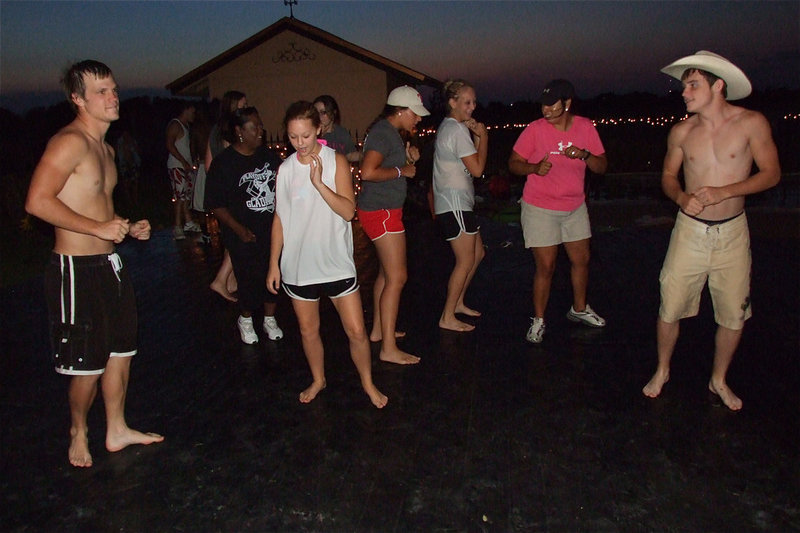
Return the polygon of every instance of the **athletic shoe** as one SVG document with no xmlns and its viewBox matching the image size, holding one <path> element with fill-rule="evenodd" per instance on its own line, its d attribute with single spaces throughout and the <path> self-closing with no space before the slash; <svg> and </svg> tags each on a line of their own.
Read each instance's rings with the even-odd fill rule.
<svg viewBox="0 0 800 533">
<path fill-rule="evenodd" d="M 252 317 L 246 317 L 240 316 L 237 321 L 237 323 L 241 338 L 244 343 L 250 345 L 258 342 L 258 337 L 254 329 Z"/>
<path fill-rule="evenodd" d="M 532 323 L 526 335 L 526 341 L 537 344 L 542 342 L 545 330 L 545 326 L 544 319 L 535 317 L 532 319 Z"/>
<path fill-rule="evenodd" d="M 283 336 L 283 332 L 278 325 L 276 320 L 274 316 L 264 316 L 263 326 L 264 332 L 267 333 L 270 340 L 280 340 Z"/>
<path fill-rule="evenodd" d="M 582 323 L 591 327 L 600 328 L 606 326 L 606 321 L 601 317 L 587 304 L 585 310 L 577 313 L 572 306 L 566 316 L 570 321 Z"/>
<path fill-rule="evenodd" d="M 183 227 L 183 231 L 186 232 L 201 232 L 202 230 L 200 226 L 195 222 L 193 221 L 188 221 Z"/>
<path fill-rule="evenodd" d="M 185 239 L 185 235 L 184 231 L 180 226 L 176 226 L 175 228 L 174 226 L 173 232 L 174 240 L 181 240 Z"/>
</svg>

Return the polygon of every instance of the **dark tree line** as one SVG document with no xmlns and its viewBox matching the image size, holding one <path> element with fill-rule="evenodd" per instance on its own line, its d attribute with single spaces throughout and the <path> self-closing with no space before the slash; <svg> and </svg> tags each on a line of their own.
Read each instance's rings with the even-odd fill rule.
<svg viewBox="0 0 800 533">
<path fill-rule="evenodd" d="M 24 215 L 22 203 L 32 171 L 50 137 L 73 119 L 73 113 L 66 101 L 54 106 L 35 108 L 21 116 L 0 107 L 0 222 L 17 221 Z M 124 128 L 132 133 L 139 146 L 143 163 L 142 186 L 166 186 L 165 163 L 167 155 L 164 135 L 167 122 L 178 114 L 179 99 L 140 97 L 125 100 L 121 105 L 121 118 L 110 127 L 107 137 L 112 146 Z M 609 173 L 657 172 L 661 167 L 669 126 L 655 126 L 637 123 L 612 125 L 599 124 L 598 128 L 609 158 Z M 785 120 L 784 115 L 799 112 L 800 90 L 773 90 L 754 94 L 740 102 L 746 107 L 761 111 L 770 120 L 784 173 L 800 173 L 800 158 L 797 147 L 800 136 L 800 120 Z M 678 93 L 662 96 L 644 93 L 634 93 L 626 95 L 605 94 L 586 100 L 577 100 L 574 105 L 577 113 L 598 120 L 612 118 L 667 117 L 674 116 L 678 120 L 685 115 L 685 108 Z M 506 162 L 520 129 L 501 127 L 510 124 L 526 124 L 542 116 L 539 105 L 532 101 L 522 101 L 510 105 L 494 102 L 479 106 L 474 116 L 491 127 L 490 154 L 486 175 L 507 174 Z M 207 131 L 216 114 L 216 103 L 198 102 L 197 132 Z M 444 116 L 441 106 L 436 104 L 433 115 L 425 119 L 421 126 L 435 128 Z M 432 142 L 433 136 L 419 140 L 424 146 Z"/>
</svg>

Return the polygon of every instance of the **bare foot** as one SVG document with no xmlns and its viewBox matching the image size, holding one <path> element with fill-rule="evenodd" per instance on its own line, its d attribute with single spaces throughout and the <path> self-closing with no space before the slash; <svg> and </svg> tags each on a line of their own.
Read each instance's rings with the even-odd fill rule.
<svg viewBox="0 0 800 533">
<path fill-rule="evenodd" d="M 472 317 L 480 317 L 481 313 L 478 311 L 470 308 L 464 305 L 460 306 L 456 306 L 455 313 L 461 314 Z"/>
<path fill-rule="evenodd" d="M 388 397 L 382 393 L 373 385 L 369 386 L 364 386 L 364 389 L 373 404 L 376 407 L 380 409 L 384 407 L 388 402 Z"/>
<path fill-rule="evenodd" d="M 644 387 L 642 391 L 644 395 L 651 398 L 655 398 L 659 396 L 663 387 L 669 380 L 669 371 L 664 372 L 657 370 L 649 382 Z"/>
<path fill-rule="evenodd" d="M 382 341 L 382 334 L 379 330 L 376 334 L 374 332 L 370 334 L 370 341 L 373 342 L 378 342 Z M 395 331 L 395 337 L 396 339 L 403 338 L 406 336 L 406 332 L 400 331 Z"/>
<path fill-rule="evenodd" d="M 419 357 L 407 353 L 398 349 L 388 353 L 381 350 L 379 357 L 381 361 L 399 364 L 416 364 L 420 361 Z"/>
<path fill-rule="evenodd" d="M 128 446 L 134 444 L 148 445 L 154 443 L 162 442 L 164 437 L 155 433 L 145 433 L 135 430 L 126 427 L 124 431 L 112 433 L 107 433 L 106 440 L 106 449 L 110 452 L 114 452 L 119 451 Z"/>
<path fill-rule="evenodd" d="M 461 321 L 455 318 L 447 320 L 441 317 L 438 324 L 441 329 L 451 330 L 458 332 L 468 332 L 474 330 L 475 326 Z"/>
<path fill-rule="evenodd" d="M 326 386 L 326 382 L 324 380 L 321 382 L 314 382 L 306 389 L 300 393 L 299 398 L 300 403 L 309 403 L 315 399 L 319 392 L 323 390 Z"/>
<path fill-rule="evenodd" d="M 91 455 L 88 448 L 88 437 L 86 431 L 79 431 L 72 429 L 70 429 L 71 439 L 68 453 L 69 461 L 74 467 L 91 467 L 93 463 Z"/>
<path fill-rule="evenodd" d="M 737 411 L 741 409 L 743 405 L 742 400 L 733 393 L 731 389 L 724 384 L 718 385 L 715 386 L 710 380 L 708 387 L 711 392 L 719 396 L 722 401 L 730 410 Z"/>
<path fill-rule="evenodd" d="M 229 292 L 227 287 L 221 282 L 215 279 L 209 286 L 211 290 L 217 293 L 225 299 L 232 302 L 237 302 L 238 300 Z"/>
</svg>

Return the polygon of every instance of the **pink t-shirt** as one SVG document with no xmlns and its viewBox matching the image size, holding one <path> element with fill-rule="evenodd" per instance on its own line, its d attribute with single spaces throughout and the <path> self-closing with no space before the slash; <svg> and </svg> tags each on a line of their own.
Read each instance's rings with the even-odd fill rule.
<svg viewBox="0 0 800 533">
<path fill-rule="evenodd" d="M 563 151 L 571 146 L 589 150 L 594 156 L 606 153 L 593 123 L 585 117 L 574 116 L 569 131 L 559 131 L 543 118 L 530 123 L 521 134 L 513 147 L 513 151 L 520 155 L 529 163 L 539 163 L 547 153 L 552 166 L 547 175 L 529 174 L 523 191 L 522 199 L 529 204 L 546 209 L 561 211 L 574 211 L 585 201 L 584 188 L 586 162 L 579 159 L 570 159 L 563 155 Z"/>
</svg>

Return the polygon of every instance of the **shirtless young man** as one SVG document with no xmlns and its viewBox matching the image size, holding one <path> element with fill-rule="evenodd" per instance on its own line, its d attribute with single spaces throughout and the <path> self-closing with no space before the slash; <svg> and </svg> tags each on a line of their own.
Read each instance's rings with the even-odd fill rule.
<svg viewBox="0 0 800 533">
<path fill-rule="evenodd" d="M 87 414 L 96 396 L 98 380 L 101 384 L 107 419 L 106 448 L 113 453 L 133 444 L 147 444 L 163 441 L 163 436 L 131 430 L 125 422 L 124 409 L 131 358 L 136 352 L 136 307 L 129 277 L 113 247 L 128 235 L 139 240 L 149 240 L 151 228 L 147 219 L 133 223 L 115 214 L 112 197 L 117 178 L 113 149 L 105 141 L 105 135 L 111 123 L 119 118 L 118 89 L 109 67 L 96 61 L 87 60 L 73 65 L 63 79 L 65 91 L 77 115 L 74 121 L 59 131 L 50 141 L 33 174 L 26 202 L 26 211 L 53 225 L 55 229 L 55 245 L 45 278 L 56 372 L 72 376 L 68 394 L 71 416 L 69 462 L 76 467 L 89 467 L 93 463 L 88 444 Z"/>
<path fill-rule="evenodd" d="M 742 71 L 726 59 L 706 51 L 701 51 L 694 55 L 681 58 L 661 71 L 682 80 L 684 89 L 682 94 L 690 117 L 675 125 L 669 135 L 662 176 L 662 189 L 680 208 L 660 277 L 661 303 L 657 325 L 658 366 L 654 375 L 642 390 L 647 397 L 656 398 L 669 378 L 670 361 L 679 333 L 679 319 L 697 315 L 701 291 L 708 279 L 717 325 L 714 360 L 708 388 L 731 410 L 741 410 L 742 402 L 726 384 L 726 374 L 740 339 L 745 320 L 751 316 L 749 292 L 751 259 L 749 233 L 744 208 L 745 196 L 774 187 L 781 178 L 777 152 L 767 120 L 762 114 L 729 104 L 726 100 L 735 100 L 748 96 L 751 91 L 750 82 Z M 678 176 L 681 165 L 684 173 L 685 191 L 681 187 Z M 753 161 L 759 171 L 750 176 Z"/>
</svg>

